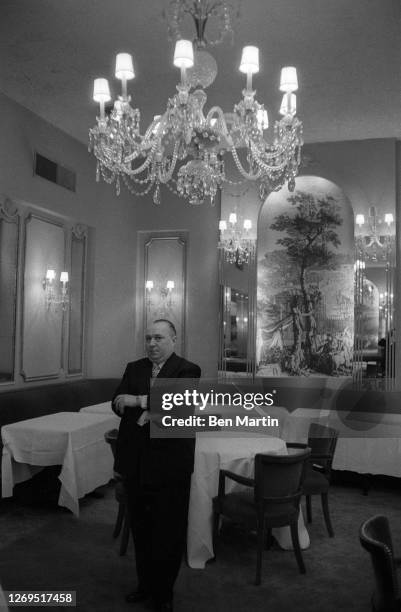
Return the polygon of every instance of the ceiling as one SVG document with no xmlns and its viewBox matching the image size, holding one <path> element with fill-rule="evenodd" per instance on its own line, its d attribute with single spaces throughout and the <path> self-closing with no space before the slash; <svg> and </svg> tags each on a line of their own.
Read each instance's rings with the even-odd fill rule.
<svg viewBox="0 0 401 612">
<path fill-rule="evenodd" d="M 400 23 L 401 3 L 397 0 L 240 0 L 241 14 L 236 23 L 233 46 L 228 40 L 210 50 L 218 61 L 219 73 L 215 82 L 208 90 L 208 105 L 219 104 L 228 112 L 240 98 L 245 76 L 238 72 L 241 49 L 246 43 L 260 46 L 261 71 L 254 79 L 258 101 L 266 103 L 271 121 L 276 117 L 280 99 L 277 89 L 281 65 L 297 66 L 300 85 L 298 93 L 298 116 L 304 121 L 305 142 L 401 137 L 400 62 Z M 113 77 L 115 52 L 126 51 L 133 53 L 136 78 L 128 84 L 134 105 L 142 110 L 142 133 L 154 115 L 164 111 L 168 97 L 174 94 L 180 73 L 172 66 L 173 44 L 167 37 L 167 26 L 162 14 L 168 0 L 0 0 L 0 90 L 37 114 L 82 142 L 87 143 L 88 128 L 94 124 L 97 107 L 91 98 L 93 77 L 107 76 L 115 96 L 119 92 L 118 83 Z"/>
</svg>

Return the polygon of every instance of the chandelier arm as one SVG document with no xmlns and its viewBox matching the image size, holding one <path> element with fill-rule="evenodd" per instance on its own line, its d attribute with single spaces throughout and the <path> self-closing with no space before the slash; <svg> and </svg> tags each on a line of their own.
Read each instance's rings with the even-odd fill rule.
<svg viewBox="0 0 401 612">
<path fill-rule="evenodd" d="M 249 180 L 255 181 L 259 179 L 260 178 L 262 174 L 260 169 L 254 174 L 252 174 L 246 171 L 243 167 L 241 163 L 236 150 L 234 146 L 233 145 L 230 149 L 232 155 L 237 168 L 241 175 L 245 178 Z"/>
<path fill-rule="evenodd" d="M 178 153 L 179 143 L 176 141 L 175 143 L 169 169 L 163 173 L 160 165 L 158 172 L 158 178 L 160 182 L 164 184 L 171 180 L 175 169 L 178 157 Z"/>
<path fill-rule="evenodd" d="M 206 122 L 209 124 L 215 113 L 218 115 L 220 122 L 219 124 L 222 129 L 221 130 L 222 133 L 226 139 L 231 139 L 227 128 L 227 124 L 225 118 L 223 110 L 218 106 L 215 106 L 211 108 L 207 114 L 206 118 Z"/>
</svg>

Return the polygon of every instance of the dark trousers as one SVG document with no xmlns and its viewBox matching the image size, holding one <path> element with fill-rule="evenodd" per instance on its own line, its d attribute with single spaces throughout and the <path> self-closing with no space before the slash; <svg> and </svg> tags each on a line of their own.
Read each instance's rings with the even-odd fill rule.
<svg viewBox="0 0 401 612">
<path fill-rule="evenodd" d="M 156 602 L 170 601 L 173 596 L 173 587 L 178 574 L 181 562 L 186 546 L 187 522 L 190 487 L 190 477 L 181 483 L 176 483 L 156 489 L 151 489 L 139 487 L 135 479 L 126 479 L 126 487 L 131 519 L 131 525 L 135 547 L 136 565 L 139 588 L 149 591 Z"/>
</svg>

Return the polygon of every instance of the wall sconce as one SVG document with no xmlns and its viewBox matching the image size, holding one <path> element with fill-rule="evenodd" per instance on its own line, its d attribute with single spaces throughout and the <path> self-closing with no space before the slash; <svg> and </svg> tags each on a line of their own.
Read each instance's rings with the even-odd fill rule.
<svg viewBox="0 0 401 612">
<path fill-rule="evenodd" d="M 61 304 L 63 310 L 65 310 L 68 300 L 68 291 L 69 275 L 67 271 L 62 271 L 60 274 L 59 286 L 57 288 L 55 283 L 56 275 L 56 271 L 52 268 L 47 269 L 45 277 L 42 282 L 43 289 L 45 290 L 46 304 L 47 309 L 50 309 L 51 305 L 57 306 Z"/>
<path fill-rule="evenodd" d="M 370 206 L 368 218 L 366 220 L 364 214 L 356 214 L 355 221 L 357 228 L 355 239 L 358 255 L 373 262 L 381 261 L 387 261 L 389 253 L 393 247 L 394 243 L 394 217 L 392 213 L 386 213 L 383 215 L 378 214 L 375 206 Z"/>
<path fill-rule="evenodd" d="M 255 239 L 250 237 L 250 231 L 252 228 L 252 223 L 250 219 L 244 219 L 241 227 L 237 219 L 237 214 L 234 212 L 229 215 L 229 227 L 224 219 L 219 221 L 220 240 L 218 246 L 224 250 L 225 259 L 228 263 L 241 265 L 245 263 L 248 264 L 255 251 Z"/>
<path fill-rule="evenodd" d="M 156 301 L 161 302 L 163 310 L 167 307 L 171 308 L 173 300 L 172 297 L 173 291 L 175 287 L 175 282 L 172 280 L 167 280 L 166 285 L 164 286 L 155 287 L 153 280 L 146 280 L 145 286 L 146 292 L 146 299 L 148 308 L 153 305 L 152 296 L 152 292 L 154 289 L 156 294 L 157 292 L 159 299 Z"/>
</svg>

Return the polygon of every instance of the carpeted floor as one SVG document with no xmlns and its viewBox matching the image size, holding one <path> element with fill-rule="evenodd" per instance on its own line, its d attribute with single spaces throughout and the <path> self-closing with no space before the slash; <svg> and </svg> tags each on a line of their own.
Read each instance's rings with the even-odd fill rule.
<svg viewBox="0 0 401 612">
<path fill-rule="evenodd" d="M 385 513 L 390 519 L 396 548 L 401 552 L 401 482 L 389 483 L 378 480 L 366 497 L 354 486 L 332 485 L 330 503 L 336 535 L 334 539 L 328 537 L 321 514 L 319 500 L 314 498 L 314 521 L 308 527 L 312 546 L 304 553 L 307 575 L 299 575 L 293 553 L 276 550 L 265 551 L 262 586 L 253 586 L 255 562 L 255 538 L 230 525 L 224 525 L 219 541 L 218 558 L 203 570 L 194 570 L 183 565 L 176 587 L 175 612 L 285 612 L 295 610 L 303 612 L 366 611 L 370 610 L 370 596 L 373 585 L 373 574 L 367 554 L 361 549 L 358 538 L 358 527 L 365 518 L 377 513 Z M 103 498 L 88 496 L 81 503 L 81 515 L 77 519 L 67 511 L 52 505 L 27 505 L 15 500 L 0 500 L 0 580 L 5 590 L 75 590 L 77 594 L 77 609 L 81 612 L 109 612 L 131 610 L 143 611 L 146 607 L 126 605 L 122 596 L 134 586 L 134 563 L 132 542 L 126 557 L 120 557 L 118 553 L 119 542 L 111 538 L 116 509 L 112 485 L 102 488 Z"/>
</svg>

